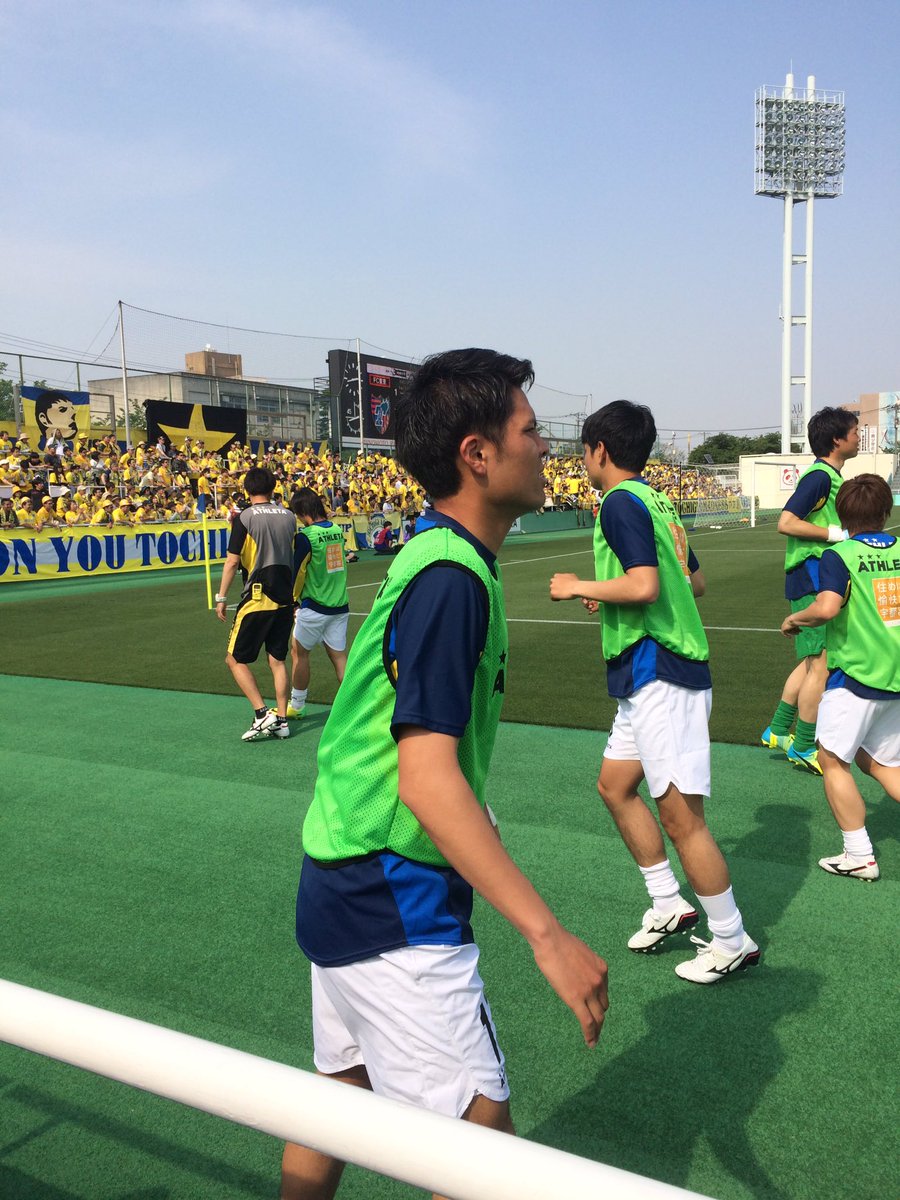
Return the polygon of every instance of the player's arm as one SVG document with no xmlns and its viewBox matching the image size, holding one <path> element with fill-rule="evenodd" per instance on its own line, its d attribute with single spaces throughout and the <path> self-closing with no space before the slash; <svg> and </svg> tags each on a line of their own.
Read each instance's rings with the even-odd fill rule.
<svg viewBox="0 0 900 1200">
<path fill-rule="evenodd" d="M 615 578 L 600 580 L 583 580 L 572 574 L 561 573 L 553 576 L 550 587 L 551 600 L 581 599 L 588 602 L 624 605 L 645 605 L 653 603 L 659 596 L 658 560 L 652 522 L 645 505 L 628 493 L 613 493 L 602 506 L 599 518 L 603 535 L 625 573 Z"/>
<path fill-rule="evenodd" d="M 299 600 L 302 594 L 305 583 L 308 567 L 311 560 L 312 550 L 311 544 L 305 534 L 298 531 L 294 545 L 294 573 L 293 596 L 295 600 Z"/>
<path fill-rule="evenodd" d="M 820 559 L 819 572 L 819 590 L 815 601 L 802 611 L 790 614 L 782 624 L 781 631 L 787 636 L 795 636 L 801 628 L 821 626 L 834 618 L 849 599 L 851 579 L 847 565 L 836 551 L 826 550 Z"/>
<path fill-rule="evenodd" d="M 658 568 L 654 566 L 636 566 L 627 570 L 625 575 L 611 580 L 599 581 L 581 580 L 575 574 L 557 573 L 550 580 L 550 597 L 555 601 L 578 599 L 603 603 L 627 605 L 646 605 L 654 602 L 659 596 L 659 581 Z"/>
<path fill-rule="evenodd" d="M 777 529 L 780 534 L 804 540 L 832 543 L 840 542 L 846 539 L 846 535 L 840 526 L 835 525 L 824 527 L 820 527 L 798 517 L 784 509 L 779 517 Z"/>
<path fill-rule="evenodd" d="M 525 937 L 532 949 L 536 963 L 548 981 L 578 1019 L 587 1045 L 596 1045 L 608 1005 L 606 963 L 582 941 L 564 929 L 502 845 L 460 769 L 457 754 L 458 738 L 407 725 L 398 731 L 398 797 L 408 807 L 450 864 Z"/>
<path fill-rule="evenodd" d="M 825 624 L 837 616 L 844 602 L 844 596 L 831 591 L 821 591 L 814 602 L 805 609 L 799 612 L 790 614 L 784 621 L 781 627 L 781 632 L 787 636 L 795 636 L 801 628 L 810 627 L 817 627 Z"/>
<path fill-rule="evenodd" d="M 815 542 L 834 543 L 845 540 L 846 535 L 839 526 L 820 527 L 805 519 L 821 507 L 827 500 L 830 493 L 830 482 L 828 476 L 817 470 L 803 477 L 794 493 L 788 501 L 779 517 L 777 528 L 782 535 Z"/>
<path fill-rule="evenodd" d="M 227 593 L 240 564 L 240 554 L 228 552 L 225 560 L 220 585 L 215 604 L 215 611 L 218 618 L 224 622 L 226 618 Z"/>
<path fill-rule="evenodd" d="M 693 596 L 696 598 L 702 597 L 706 591 L 706 582 L 704 573 L 698 568 L 690 573 L 690 582 Z"/>
</svg>

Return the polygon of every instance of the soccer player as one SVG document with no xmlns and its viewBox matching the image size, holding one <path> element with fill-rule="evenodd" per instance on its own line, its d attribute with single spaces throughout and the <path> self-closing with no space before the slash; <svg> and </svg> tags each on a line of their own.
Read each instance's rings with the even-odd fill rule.
<svg viewBox="0 0 900 1200">
<path fill-rule="evenodd" d="M 891 491 L 885 480 L 875 474 L 861 474 L 842 485 L 836 500 L 837 515 L 850 538 L 826 550 L 819 562 L 818 594 L 813 603 L 787 617 L 781 628 L 787 636 L 796 636 L 804 629 L 824 627 L 829 678 L 818 710 L 816 733 L 827 801 L 843 834 L 844 849 L 840 855 L 819 859 L 819 866 L 831 874 L 871 881 L 878 880 L 880 872 L 865 824 L 865 805 L 851 773 L 852 761 L 878 782 L 893 799 L 900 801 L 900 548 L 895 537 L 883 531 L 894 504 Z"/>
<path fill-rule="evenodd" d="M 349 607 L 347 588 L 347 567 L 343 530 L 328 520 L 321 498 L 310 488 L 302 488 L 291 497 L 290 508 L 303 528 L 296 536 L 295 559 L 299 563 L 293 593 L 299 601 L 292 641 L 292 690 L 287 712 L 288 718 L 301 718 L 307 699 L 310 676 L 310 652 L 318 644 L 322 643 L 333 666 L 339 684 L 343 680 L 347 658 L 346 648 Z"/>
<path fill-rule="evenodd" d="M 435 498 L 434 526 L 413 538 L 396 557 L 350 650 L 345 677 L 321 737 L 315 795 L 303 826 L 304 857 L 297 901 L 297 941 L 311 960 L 315 1062 L 320 1073 L 440 1113 L 512 1133 L 505 1068 L 479 972 L 470 919 L 475 888 L 528 940 L 540 970 L 577 1017 L 588 1046 L 598 1039 L 607 1004 L 606 965 L 584 943 L 564 929 L 505 850 L 486 811 L 484 789 L 505 687 L 508 639 L 497 553 L 515 517 L 535 507 L 543 493 L 541 463 L 547 448 L 523 389 L 534 379 L 530 362 L 471 348 L 439 354 L 425 361 L 392 411 L 398 460 Z M 283 1158 L 283 1200 L 323 1200 L 334 1195 L 344 1164 L 310 1149 L 288 1144 Z"/>
<path fill-rule="evenodd" d="M 286 661 L 293 622 L 294 545 L 298 526 L 294 514 L 271 499 L 275 484 L 274 475 L 266 468 L 253 467 L 246 472 L 244 484 L 251 503 L 237 515 L 233 522 L 219 590 L 215 597 L 215 613 L 222 622 L 226 620 L 228 590 L 239 567 L 248 572 L 230 633 L 225 661 L 239 687 L 254 708 L 254 720 L 241 739 L 250 741 L 267 736 L 286 739 L 290 734 L 286 713 L 290 689 Z M 276 707 L 273 712 L 267 708 L 249 664 L 256 661 L 264 645 L 276 692 Z"/>
<path fill-rule="evenodd" d="M 707 919 L 712 938 L 709 944 L 695 937 L 697 955 L 674 968 L 681 978 L 705 985 L 759 962 L 760 950 L 747 934 L 733 896 L 728 867 L 705 821 L 704 798 L 710 795 L 710 749 L 708 727 L 711 693 L 707 642 L 694 598 L 705 591 L 705 582 L 676 511 L 666 494 L 656 491 L 640 476 L 657 435 L 650 409 L 620 399 L 589 415 L 582 429 L 586 474 L 603 495 L 594 535 L 595 580 L 585 581 L 572 574 L 555 574 L 550 582 L 552 600 L 582 599 L 589 611 L 599 611 L 609 692 L 619 703 L 604 755 L 597 787 L 644 879 L 652 904 L 627 946 L 637 952 L 651 951 L 670 935 L 695 925 L 699 916 L 682 894 L 668 859 L 659 824 L 636 790 L 644 777 L 660 818 Z"/>
<path fill-rule="evenodd" d="M 844 409 L 827 407 L 814 414 L 808 425 L 808 439 L 816 459 L 799 478 L 798 485 L 779 517 L 778 532 L 788 537 L 785 558 L 785 597 L 790 603 L 792 614 L 801 611 L 813 602 L 818 590 L 820 557 L 828 544 L 842 542 L 848 535 L 839 523 L 835 503 L 842 482 L 841 471 L 846 461 L 856 456 L 859 448 L 858 418 Z M 816 715 L 826 680 L 825 635 L 821 629 L 803 626 L 796 638 L 797 666 L 788 677 L 774 715 L 759 739 L 764 747 L 783 750 L 790 761 L 813 774 L 822 775 L 815 743 Z M 790 730 L 796 719 L 796 730 L 792 737 Z"/>
</svg>

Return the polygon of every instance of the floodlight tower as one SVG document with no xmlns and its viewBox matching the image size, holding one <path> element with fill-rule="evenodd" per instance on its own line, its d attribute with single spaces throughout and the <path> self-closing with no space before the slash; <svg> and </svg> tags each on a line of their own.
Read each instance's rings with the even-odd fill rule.
<svg viewBox="0 0 900 1200">
<path fill-rule="evenodd" d="M 803 441 L 807 451 L 806 432 L 812 409 L 812 323 L 813 220 L 814 198 L 833 198 L 842 194 L 845 159 L 845 109 L 843 92 L 816 90 L 814 76 L 808 76 L 806 88 L 795 88 L 793 73 L 788 73 L 784 87 L 761 87 L 755 94 L 755 194 L 784 198 L 784 217 L 782 285 L 782 453 L 791 452 L 791 387 L 803 386 Z M 793 252 L 793 207 L 800 202 L 807 204 L 805 245 L 801 253 Z M 793 314 L 792 289 L 792 266 L 804 266 L 805 302 L 803 314 Z M 803 372 L 797 375 L 792 372 L 792 330 L 796 325 L 804 328 Z"/>
</svg>

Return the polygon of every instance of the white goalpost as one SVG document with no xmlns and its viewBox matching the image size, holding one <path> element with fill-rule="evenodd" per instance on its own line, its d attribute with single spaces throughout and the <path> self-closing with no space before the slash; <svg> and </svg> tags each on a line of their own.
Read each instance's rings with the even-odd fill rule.
<svg viewBox="0 0 900 1200">
<path fill-rule="evenodd" d="M 302 1145 L 457 1200 L 597 1200 L 679 1200 L 698 1194 L 551 1148 L 405 1105 L 278 1063 L 168 1029 L 0 979 L 0 1040 Z"/>
<path fill-rule="evenodd" d="M 762 522 L 777 519 L 787 499 L 795 490 L 800 471 L 796 464 L 781 460 L 775 461 L 760 459 L 751 461 L 750 468 L 749 514 L 751 527 L 755 527 Z"/>
</svg>

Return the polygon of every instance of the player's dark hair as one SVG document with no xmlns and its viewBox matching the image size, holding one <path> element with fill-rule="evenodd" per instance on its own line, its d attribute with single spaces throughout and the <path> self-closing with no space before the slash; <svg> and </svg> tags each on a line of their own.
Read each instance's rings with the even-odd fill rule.
<svg viewBox="0 0 900 1200">
<path fill-rule="evenodd" d="M 583 444 L 593 451 L 602 442 L 613 464 L 621 469 L 640 472 L 645 466 L 657 436 L 654 418 L 649 408 L 626 400 L 618 400 L 610 403 L 588 416 L 583 425 L 581 439 Z"/>
<path fill-rule="evenodd" d="M 433 355 L 424 361 L 392 408 L 397 460 L 434 498 L 441 499 L 454 495 L 460 488 L 461 476 L 457 461 L 460 444 L 466 436 L 476 434 L 499 446 L 514 406 L 513 390 L 529 387 L 535 378 L 530 360 L 522 360 L 487 349 L 470 348 Z"/>
<path fill-rule="evenodd" d="M 289 507 L 294 514 L 300 517 L 306 517 L 316 521 L 327 519 L 327 514 L 320 496 L 314 491 L 306 486 L 294 492 L 290 500 Z"/>
<path fill-rule="evenodd" d="M 841 485 L 836 498 L 836 508 L 841 525 L 851 533 L 883 530 L 893 508 L 893 497 L 890 487 L 882 477 L 871 473 L 864 473 L 849 479 Z"/>
<path fill-rule="evenodd" d="M 251 467 L 245 474 L 243 486 L 249 496 L 262 495 L 271 497 L 275 487 L 275 478 L 271 471 L 263 467 Z"/>
<path fill-rule="evenodd" d="M 833 451 L 835 439 L 845 438 L 858 423 L 858 417 L 844 408 L 825 407 L 813 415 L 808 423 L 807 434 L 811 449 L 818 459 L 825 457 Z"/>
</svg>

